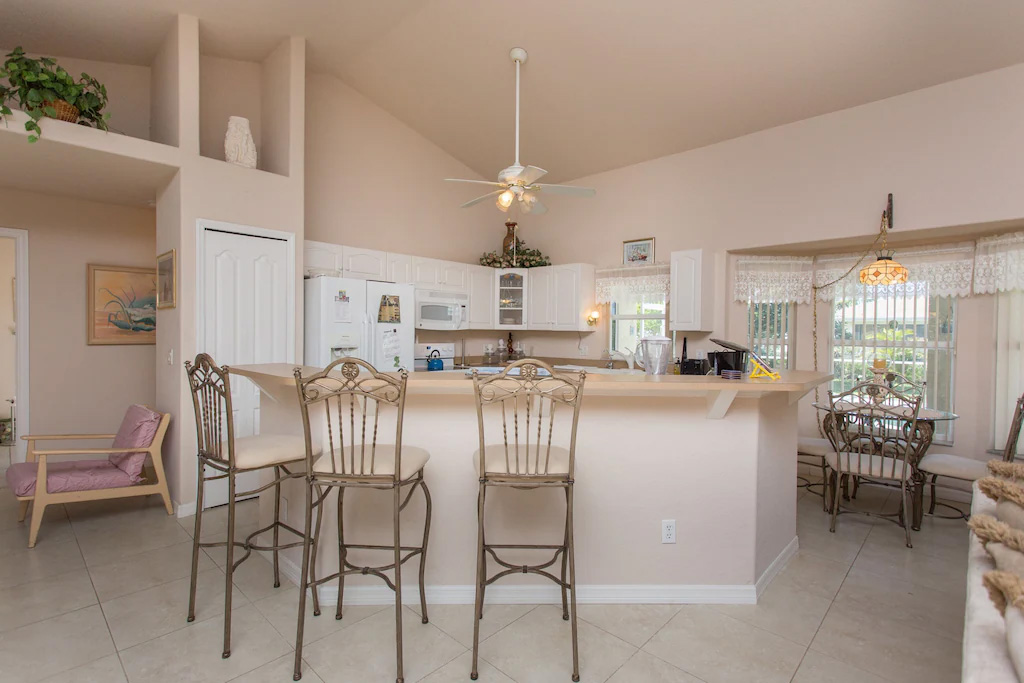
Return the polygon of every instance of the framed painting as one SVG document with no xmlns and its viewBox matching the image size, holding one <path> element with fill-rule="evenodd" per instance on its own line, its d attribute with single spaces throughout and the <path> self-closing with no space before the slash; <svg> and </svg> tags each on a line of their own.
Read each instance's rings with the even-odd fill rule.
<svg viewBox="0 0 1024 683">
<path fill-rule="evenodd" d="M 159 309 L 176 308 L 176 251 L 173 249 L 157 256 L 157 294 L 156 307 Z"/>
<path fill-rule="evenodd" d="M 627 265 L 644 264 L 653 264 L 655 259 L 655 241 L 653 237 L 627 241 L 623 241 L 623 263 Z"/>
<path fill-rule="evenodd" d="M 90 265 L 87 275 L 88 309 L 87 314 L 87 344 L 92 345 L 110 345 L 155 344 L 157 285 L 156 269 L 150 268 Z"/>
</svg>

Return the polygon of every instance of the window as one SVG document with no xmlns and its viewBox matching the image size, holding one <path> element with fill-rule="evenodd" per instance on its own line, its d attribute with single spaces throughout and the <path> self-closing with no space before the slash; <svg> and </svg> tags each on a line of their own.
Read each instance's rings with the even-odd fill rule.
<svg viewBox="0 0 1024 683">
<path fill-rule="evenodd" d="M 1024 290 L 996 292 L 996 357 L 995 396 L 993 430 L 993 448 L 1000 450 L 1004 448 L 1016 401 L 1024 391 Z"/>
<path fill-rule="evenodd" d="M 748 303 L 748 334 L 749 348 L 763 358 L 775 370 L 790 369 L 794 353 L 791 344 L 795 320 L 795 306 L 787 302 L 782 303 Z"/>
<path fill-rule="evenodd" d="M 662 293 L 643 293 L 620 290 L 622 292 L 610 303 L 611 321 L 611 336 L 609 349 L 615 351 L 636 351 L 641 338 L 655 335 L 666 336 L 667 324 L 667 312 L 666 295 Z"/>
<path fill-rule="evenodd" d="M 955 319 L 956 305 L 954 297 L 929 295 L 927 283 L 912 282 L 902 285 L 873 287 L 854 282 L 838 284 L 832 312 L 832 371 L 835 375 L 832 385 L 834 391 L 844 391 L 872 377 L 870 367 L 875 357 L 887 360 L 890 368 L 917 383 L 925 383 L 925 407 L 953 412 L 953 372 L 955 353 Z M 937 421 L 934 440 L 949 443 L 952 438 L 953 421 Z"/>
</svg>

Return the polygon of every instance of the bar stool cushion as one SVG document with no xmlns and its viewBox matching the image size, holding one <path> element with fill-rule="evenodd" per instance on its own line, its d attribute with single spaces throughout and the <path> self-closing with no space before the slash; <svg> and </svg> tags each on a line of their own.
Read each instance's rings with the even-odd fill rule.
<svg viewBox="0 0 1024 683">
<path fill-rule="evenodd" d="M 367 444 L 364 451 L 363 446 L 356 446 L 354 456 L 355 472 L 352 471 L 353 455 L 351 447 L 345 447 L 343 455 L 341 449 L 334 449 L 334 466 L 332 466 L 330 454 L 325 454 L 315 462 L 313 468 L 315 472 L 354 476 L 365 475 L 395 475 L 395 444 L 378 444 L 374 446 Z M 403 445 L 401 455 L 401 467 L 400 480 L 407 480 L 420 471 L 430 459 L 430 454 L 427 450 L 415 446 Z M 371 468 L 371 452 L 373 457 L 372 472 Z M 341 464 L 344 456 L 344 470 Z"/>
<path fill-rule="evenodd" d="M 919 470 L 926 473 L 955 478 L 968 481 L 975 481 L 988 475 L 988 470 L 986 462 L 950 453 L 934 452 L 928 452 L 920 461 L 918 465 Z"/>
<path fill-rule="evenodd" d="M 234 452 L 235 464 L 238 469 L 255 469 L 294 462 L 305 459 L 305 439 L 301 436 L 270 434 L 264 434 L 236 439 Z M 313 455 L 319 455 L 320 449 L 315 447 Z"/>
<path fill-rule="evenodd" d="M 485 446 L 484 466 L 487 473 L 507 475 L 542 475 L 546 474 L 567 475 L 569 464 L 569 451 L 565 448 L 554 446 L 550 447 L 550 456 L 546 445 L 540 448 L 538 458 L 538 448 L 536 444 L 530 444 L 528 458 L 526 444 L 520 444 L 518 448 L 518 468 L 516 464 L 517 450 L 515 444 L 492 444 Z M 479 449 L 473 455 L 474 466 L 479 469 Z M 542 471 L 547 461 L 547 472 Z M 508 455 L 508 466 L 506 462 L 506 451 Z M 541 472 L 536 471 L 539 465 Z"/>
<path fill-rule="evenodd" d="M 903 469 L 903 462 L 898 459 L 865 453 L 844 453 L 838 458 L 836 452 L 825 454 L 825 459 L 829 467 L 841 473 L 849 473 L 886 479 L 900 479 Z M 841 463 L 844 467 L 840 468 Z"/>
<path fill-rule="evenodd" d="M 127 473 L 105 459 L 47 462 L 47 473 L 46 492 L 51 493 L 68 492 L 127 487 L 134 483 Z M 7 482 L 15 496 L 22 497 L 33 496 L 37 485 L 38 463 L 34 462 L 13 463 L 5 473 Z"/>
<path fill-rule="evenodd" d="M 802 454 L 824 457 L 833 450 L 831 442 L 824 438 L 810 437 L 798 437 L 797 453 Z"/>
</svg>

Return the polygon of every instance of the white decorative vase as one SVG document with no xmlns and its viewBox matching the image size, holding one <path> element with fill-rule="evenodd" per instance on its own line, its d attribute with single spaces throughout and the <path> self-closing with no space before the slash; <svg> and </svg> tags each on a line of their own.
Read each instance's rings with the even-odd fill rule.
<svg viewBox="0 0 1024 683">
<path fill-rule="evenodd" d="M 251 134 L 249 120 L 243 117 L 230 116 L 225 139 L 225 161 L 248 168 L 257 168 L 257 156 L 255 144 Z"/>
</svg>

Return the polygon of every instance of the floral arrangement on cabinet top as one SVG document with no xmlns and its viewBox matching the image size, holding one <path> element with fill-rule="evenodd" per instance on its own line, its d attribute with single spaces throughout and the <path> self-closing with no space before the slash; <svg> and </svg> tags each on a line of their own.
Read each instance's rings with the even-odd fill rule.
<svg viewBox="0 0 1024 683">
<path fill-rule="evenodd" d="M 517 223 L 509 220 L 505 225 L 507 229 L 507 233 L 503 241 L 502 250 L 484 253 L 480 258 L 480 265 L 496 268 L 529 268 L 551 265 L 550 259 L 539 250 L 526 247 L 525 242 L 515 234 Z"/>
</svg>

